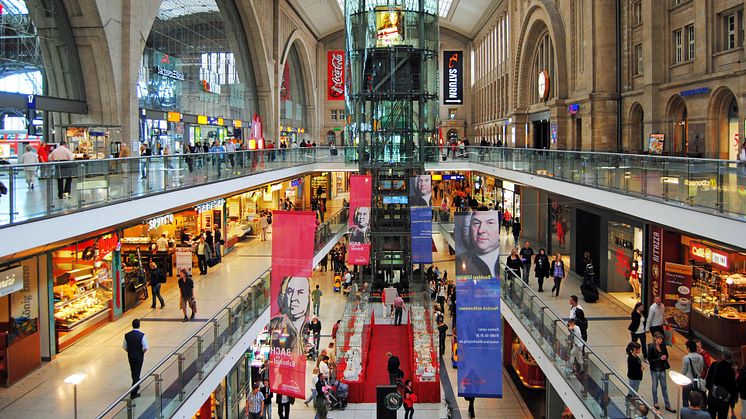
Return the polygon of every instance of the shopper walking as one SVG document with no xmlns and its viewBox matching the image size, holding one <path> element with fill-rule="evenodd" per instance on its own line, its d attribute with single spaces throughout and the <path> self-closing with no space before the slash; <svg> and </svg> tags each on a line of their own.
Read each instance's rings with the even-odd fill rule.
<svg viewBox="0 0 746 419">
<path fill-rule="evenodd" d="M 644 367 L 642 361 L 639 357 L 641 346 L 639 343 L 631 342 L 627 346 L 626 350 L 627 356 L 627 375 L 629 384 L 635 392 L 639 392 L 639 388 L 643 375 Z M 633 397 L 633 393 L 629 392 L 627 397 Z"/>
<path fill-rule="evenodd" d="M 552 261 L 550 270 L 552 274 L 554 280 L 554 284 L 551 290 L 552 294 L 556 292 L 556 297 L 559 297 L 561 281 L 565 276 L 565 270 L 563 261 L 560 253 L 557 253 L 553 261 Z"/>
<path fill-rule="evenodd" d="M 403 298 L 399 294 L 394 300 L 393 304 L 394 310 L 394 321 L 395 325 L 401 325 L 402 323 L 403 311 L 406 310 Z"/>
<path fill-rule="evenodd" d="M 272 398 L 274 394 L 270 388 L 269 379 L 264 379 L 260 390 L 262 394 L 264 399 L 263 403 L 262 418 L 265 419 L 271 419 L 271 412 Z"/>
<path fill-rule="evenodd" d="M 319 375 L 320 371 L 318 367 L 313 368 L 313 375 L 311 379 L 312 381 L 311 393 L 308 398 L 304 401 L 304 404 L 308 407 L 310 402 L 313 402 L 317 396 L 316 389 L 315 385 L 318 380 Z"/>
<path fill-rule="evenodd" d="M 61 164 L 57 166 L 57 175 L 58 197 L 59 199 L 68 198 L 71 192 L 72 178 L 74 168 L 72 164 L 68 163 L 69 164 Z M 74 158 L 72 151 L 68 149 L 66 143 L 63 139 L 58 147 L 53 150 L 49 155 L 49 160 L 61 162 L 72 161 Z"/>
<path fill-rule="evenodd" d="M 475 398 L 473 397 L 464 397 L 464 398 L 468 403 L 468 409 L 469 417 L 472 419 L 476 418 L 475 417 L 475 413 L 474 406 Z"/>
<path fill-rule="evenodd" d="M 568 361 L 573 372 L 577 373 L 581 370 L 583 365 L 582 354 L 584 346 L 584 343 L 580 329 L 575 323 L 574 318 L 567 321 L 568 329 L 570 333 L 569 338 L 571 347 Z"/>
<path fill-rule="evenodd" d="M 280 419 L 290 419 L 290 406 L 295 403 L 295 398 L 285 395 L 280 395 L 276 395 L 278 410 L 278 414 Z M 268 415 L 266 419 L 271 419 Z"/>
<path fill-rule="evenodd" d="M 449 327 L 443 323 L 443 319 L 441 317 L 437 322 L 437 326 L 439 341 L 439 353 L 442 358 L 445 353 L 446 333 Z"/>
<path fill-rule="evenodd" d="M 308 325 L 309 331 L 313 337 L 315 349 L 318 354 L 322 325 L 320 321 L 317 316 L 318 315 L 313 315 L 312 319 Z M 305 300 L 306 304 L 307 304 L 307 300 Z M 303 309 L 307 309 L 307 306 L 306 307 Z"/>
<path fill-rule="evenodd" d="M 33 190 L 36 180 L 36 173 L 38 168 L 37 164 L 39 163 L 39 159 L 37 154 L 34 149 L 30 144 L 25 147 L 25 152 L 20 156 L 18 160 L 19 164 L 30 165 L 34 166 L 28 166 L 23 168 L 25 176 L 26 183 L 28 189 Z"/>
<path fill-rule="evenodd" d="M 324 396 L 324 388 L 328 384 L 325 378 L 320 372 L 318 375 L 318 379 L 315 386 L 316 388 L 316 397 L 314 401 L 314 407 L 316 411 L 316 415 L 318 419 L 327 419 L 327 409 L 326 400 Z"/>
<path fill-rule="evenodd" d="M 323 294 L 324 293 L 320 290 L 320 286 L 317 284 L 314 291 L 311 294 L 313 305 L 313 312 L 316 316 L 320 315 L 320 301 Z"/>
<path fill-rule="evenodd" d="M 130 367 L 132 382 L 132 388 L 130 392 L 131 400 L 140 396 L 139 392 L 139 385 L 135 385 L 140 380 L 140 376 L 144 359 L 144 355 L 147 351 L 149 347 L 147 339 L 144 333 L 139 330 L 140 326 L 140 319 L 132 319 L 132 330 L 124 335 L 123 348 L 127 353 Z"/>
<path fill-rule="evenodd" d="M 190 275 L 188 274 L 186 269 L 182 268 L 179 272 L 178 284 L 180 292 L 180 308 L 182 311 L 184 316 L 183 321 L 185 322 L 191 319 L 194 319 L 196 314 L 196 301 L 194 297 L 194 283 Z M 191 316 L 187 317 L 187 306 L 189 306 L 191 310 Z"/>
<path fill-rule="evenodd" d="M 140 150 L 141 179 L 146 179 L 148 172 L 148 167 L 151 161 L 148 157 L 152 155 L 152 152 L 147 143 L 141 143 Z"/>
<path fill-rule="evenodd" d="M 655 333 L 659 333 L 665 337 L 664 331 L 665 313 L 665 307 L 659 294 L 654 297 L 654 302 L 648 310 L 648 316 L 646 328 L 653 336 Z"/>
<path fill-rule="evenodd" d="M 519 243 L 519 238 L 521 230 L 521 226 L 520 219 L 518 218 L 514 218 L 512 222 L 512 233 L 514 240 L 514 247 L 518 249 Z"/>
<path fill-rule="evenodd" d="M 545 249 L 541 248 L 539 252 L 534 258 L 535 268 L 535 275 L 537 279 L 538 283 L 538 292 L 543 292 L 543 288 L 544 280 L 550 276 L 550 262 L 548 257 L 545 252 Z"/>
<path fill-rule="evenodd" d="M 149 265 L 150 267 L 150 284 L 152 296 L 152 301 L 151 308 L 156 308 L 156 297 L 160 303 L 160 307 L 161 309 L 165 308 L 165 302 L 163 298 L 160 293 L 161 285 L 166 282 L 165 274 L 163 272 L 157 265 L 154 261 L 151 261 Z"/>
<path fill-rule="evenodd" d="M 223 261 L 222 260 L 222 246 L 224 243 L 221 228 L 219 228 L 217 224 L 213 224 L 212 230 L 213 232 L 213 239 L 214 243 L 215 255 L 219 262 Z"/>
<path fill-rule="evenodd" d="M 252 391 L 247 396 L 247 411 L 249 419 L 262 419 L 262 413 L 264 410 L 264 395 L 259 391 L 260 387 L 259 383 L 255 382 L 252 387 Z"/>
<path fill-rule="evenodd" d="M 666 370 L 670 369 L 670 365 L 668 359 L 668 353 L 667 348 L 664 342 L 664 337 L 662 333 L 656 332 L 653 336 L 653 342 L 649 344 L 648 351 L 648 360 L 650 365 L 650 369 L 652 381 L 652 391 L 654 407 L 658 410 L 660 409 L 658 401 L 658 387 L 660 386 L 662 392 L 666 411 L 673 413 L 677 411 L 671 408 L 667 390 L 667 385 Z"/>
<path fill-rule="evenodd" d="M 415 393 L 414 395 L 412 381 L 408 379 L 404 385 L 404 398 L 403 403 L 405 411 L 404 419 L 412 419 L 414 412 L 414 405 L 417 401 L 417 397 Z"/>
<path fill-rule="evenodd" d="M 644 312 L 644 308 L 641 302 L 637 302 L 634 307 L 630 315 L 631 319 L 628 329 L 631 335 L 631 342 L 637 342 L 639 339 L 644 359 L 647 359 L 648 355 L 647 351 L 645 327 L 646 325 L 646 317 Z"/>
<path fill-rule="evenodd" d="M 399 378 L 400 366 L 401 364 L 399 358 L 391 353 L 392 352 L 387 352 L 386 357 L 387 355 L 387 370 L 389 377 L 389 385 L 396 385 Z"/>
<path fill-rule="evenodd" d="M 523 248 L 520 250 L 519 255 L 521 259 L 523 266 L 522 276 L 523 282 L 527 284 L 529 283 L 531 266 L 533 261 L 532 260 L 535 252 L 531 246 L 529 241 L 526 241 Z"/>
<path fill-rule="evenodd" d="M 733 360 L 733 353 L 728 349 L 724 349 L 722 353 L 723 359 L 712 364 L 708 371 L 707 375 L 706 386 L 708 391 L 707 406 L 712 419 L 728 419 L 728 411 L 730 406 L 735 403 L 738 392 L 738 387 L 736 383 L 736 378 Z"/>
<path fill-rule="evenodd" d="M 505 273 L 506 277 L 513 276 L 517 278 L 522 278 L 521 269 L 523 268 L 523 264 L 521 260 L 517 249 L 512 249 L 510 254 L 506 260 L 506 271 Z"/>
<path fill-rule="evenodd" d="M 266 213 L 262 213 L 261 217 L 260 218 L 260 225 L 259 225 L 261 232 L 261 241 L 267 241 L 267 232 L 269 225 Z"/>
<path fill-rule="evenodd" d="M 704 366 L 704 360 L 702 356 L 697 353 L 697 345 L 693 340 L 687 340 L 686 345 L 688 352 L 682 359 L 682 369 L 681 373 L 689 378 L 693 383 L 682 387 L 682 399 L 684 407 L 688 407 L 690 395 L 694 392 L 698 393 L 701 391 L 698 385 L 699 381 L 702 377 L 702 373 Z"/>
<path fill-rule="evenodd" d="M 199 269 L 201 275 L 206 275 L 208 270 L 207 260 L 211 259 L 211 252 L 210 248 L 205 239 L 205 237 L 201 235 L 198 242 L 195 246 L 195 252 L 197 256 Z"/>
</svg>

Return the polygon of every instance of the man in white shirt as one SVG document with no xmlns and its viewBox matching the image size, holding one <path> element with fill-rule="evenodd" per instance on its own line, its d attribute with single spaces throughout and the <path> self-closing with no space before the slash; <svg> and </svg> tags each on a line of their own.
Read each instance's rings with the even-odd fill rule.
<svg viewBox="0 0 746 419">
<path fill-rule="evenodd" d="M 57 183 L 58 187 L 58 199 L 69 198 L 71 192 L 72 176 L 74 169 L 73 164 L 62 164 L 57 167 L 58 173 Z M 53 150 L 49 155 L 49 161 L 71 161 L 75 158 L 72 152 L 68 147 L 64 140 L 60 142 L 60 146 Z"/>
<path fill-rule="evenodd" d="M 156 242 L 157 250 L 157 251 L 161 252 L 165 252 L 168 251 L 168 240 L 165 233 L 163 233 L 160 238 L 158 238 Z"/>
<path fill-rule="evenodd" d="M 646 326 L 646 330 L 650 332 L 653 336 L 657 331 L 664 335 L 665 311 L 665 307 L 660 296 L 656 295 L 654 298 L 654 304 L 651 305 L 648 311 L 648 317 Z"/>
<path fill-rule="evenodd" d="M 582 348 L 584 347 L 584 343 L 581 335 L 580 328 L 575 325 L 575 321 L 571 319 L 567 322 L 570 333 L 570 336 L 572 340 L 572 347 L 570 351 L 570 355 L 569 359 L 570 365 L 575 370 L 575 364 L 582 366 Z"/>
<path fill-rule="evenodd" d="M 225 150 L 228 155 L 228 159 L 232 168 L 234 168 L 235 167 L 234 156 L 236 149 L 235 145 L 232 140 L 228 140 L 227 142 L 226 140 Z"/>
<path fill-rule="evenodd" d="M 577 319 L 576 318 L 576 310 L 578 309 L 583 310 L 581 306 L 578 303 L 578 297 L 575 295 L 571 295 L 569 299 L 569 303 L 571 307 L 570 310 L 570 314 L 569 318 L 573 320 Z"/>
</svg>

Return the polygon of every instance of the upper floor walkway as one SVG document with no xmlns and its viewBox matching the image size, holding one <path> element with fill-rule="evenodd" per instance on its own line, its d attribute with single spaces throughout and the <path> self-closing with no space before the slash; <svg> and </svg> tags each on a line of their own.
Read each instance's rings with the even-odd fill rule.
<svg viewBox="0 0 746 419">
<path fill-rule="evenodd" d="M 50 163 L 31 165 L 0 166 L 0 179 L 9 189 L 9 196 L 0 198 L 0 229 L 14 233 L 14 240 L 0 241 L 0 258 L 181 206 L 228 195 L 237 191 L 314 171 L 358 171 L 358 149 L 350 147 L 329 148 L 317 147 L 218 153 L 196 154 Z M 432 147 L 423 151 L 428 171 L 477 171 L 520 184 L 581 200 L 651 222 L 706 237 L 740 248 L 746 248 L 746 235 L 739 233 L 746 218 L 746 162 L 656 156 L 509 148 L 469 147 L 463 151 Z M 65 178 L 71 178 L 70 196 L 64 197 Z M 33 178 L 33 190 L 26 182 Z"/>
</svg>

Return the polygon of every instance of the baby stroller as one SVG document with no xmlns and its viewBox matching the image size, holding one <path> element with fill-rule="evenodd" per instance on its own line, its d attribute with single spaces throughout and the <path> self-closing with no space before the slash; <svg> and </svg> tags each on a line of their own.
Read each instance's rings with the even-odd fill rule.
<svg viewBox="0 0 746 419">
<path fill-rule="evenodd" d="M 318 357 L 318 352 L 316 348 L 314 335 L 308 332 L 305 341 L 305 353 L 308 360 L 313 360 L 315 361 Z"/>
<path fill-rule="evenodd" d="M 349 386 L 341 381 L 337 381 L 325 387 L 325 397 L 327 401 L 329 406 L 329 410 L 335 410 L 333 409 L 343 410 L 347 407 L 347 399 L 349 392 Z"/>
</svg>

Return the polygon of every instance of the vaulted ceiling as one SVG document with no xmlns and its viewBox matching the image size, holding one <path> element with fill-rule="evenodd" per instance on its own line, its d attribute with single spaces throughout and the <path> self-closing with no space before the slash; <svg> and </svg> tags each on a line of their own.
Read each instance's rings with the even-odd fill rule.
<svg viewBox="0 0 746 419">
<path fill-rule="evenodd" d="M 459 33 L 469 38 L 473 39 L 497 6 L 503 0 L 439 0 L 440 16 L 440 25 Z M 344 0 L 288 0 L 293 7 L 319 39 L 323 38 L 344 28 L 343 14 L 341 9 Z"/>
</svg>

